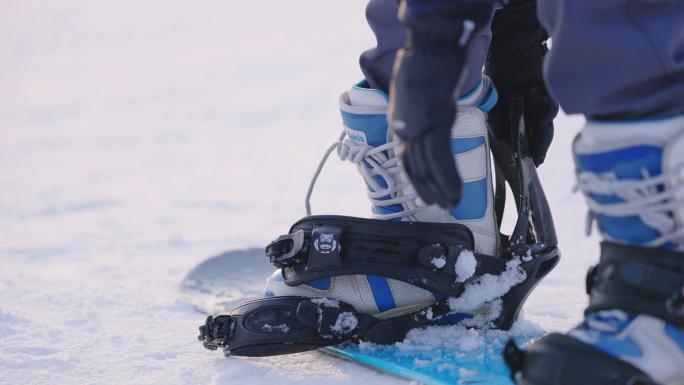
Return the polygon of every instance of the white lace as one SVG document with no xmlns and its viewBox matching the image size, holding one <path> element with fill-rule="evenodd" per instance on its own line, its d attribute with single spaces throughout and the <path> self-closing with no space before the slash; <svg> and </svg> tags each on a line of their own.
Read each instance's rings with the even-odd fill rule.
<svg viewBox="0 0 684 385">
<path fill-rule="evenodd" d="M 330 154 L 335 150 L 342 161 L 348 161 L 356 165 L 362 175 L 364 180 L 371 188 L 367 193 L 368 197 L 373 205 L 381 207 L 405 203 L 416 200 L 417 196 L 416 192 L 404 194 L 402 190 L 411 185 L 408 180 L 398 181 L 403 178 L 396 177 L 403 171 L 399 163 L 399 157 L 394 156 L 400 143 L 397 139 L 376 147 L 356 143 L 346 137 L 344 130 L 339 139 L 328 148 L 320 162 L 314 175 L 311 180 L 305 201 L 307 215 L 311 215 L 310 199 L 316 182 Z M 425 206 L 418 206 L 395 213 L 385 214 L 374 213 L 374 218 L 386 220 L 407 217 L 425 209 Z M 383 188 L 373 177 L 377 175 L 381 176 L 388 186 Z M 389 195 L 390 199 L 381 199 Z"/>
<path fill-rule="evenodd" d="M 661 236 L 649 242 L 647 246 L 657 247 L 671 241 L 679 243 L 684 242 L 684 225 L 677 228 L 677 224 L 672 212 L 681 209 L 684 204 L 684 179 L 682 175 L 684 164 L 675 169 L 668 171 L 656 176 L 650 176 L 646 169 L 642 170 L 643 180 L 617 180 L 614 174 L 605 174 L 599 175 L 589 172 L 579 173 L 575 190 L 580 190 L 585 194 L 590 211 L 587 220 L 587 233 L 591 233 L 591 228 L 596 215 L 605 215 L 617 217 L 638 216 L 647 224 L 661 232 Z M 590 193 L 605 195 L 615 195 L 622 198 L 624 202 L 605 204 L 597 202 L 589 197 Z"/>
</svg>

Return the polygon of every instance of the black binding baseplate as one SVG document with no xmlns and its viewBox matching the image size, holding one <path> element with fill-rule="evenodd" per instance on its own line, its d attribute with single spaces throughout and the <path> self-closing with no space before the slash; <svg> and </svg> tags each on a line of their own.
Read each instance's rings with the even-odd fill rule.
<svg viewBox="0 0 684 385">
<path fill-rule="evenodd" d="M 491 149 L 494 155 L 496 176 L 495 211 L 500 227 L 505 205 L 506 183 L 511 189 L 519 215 L 511 236 L 501 235 L 502 251 L 501 256 L 490 256 L 474 252 L 472 233 L 467 227 L 459 224 L 399 222 L 336 216 L 308 216 L 295 223 L 288 233 L 270 243 L 264 251 L 272 263 L 282 270 L 285 283 L 292 286 L 327 277 L 356 274 L 372 274 L 400 280 L 437 293 L 444 297 L 457 297 L 464 291 L 464 284 L 485 274 L 500 274 L 505 270 L 507 261 L 520 258 L 519 268 L 525 270 L 526 278 L 501 297 L 502 309 L 498 317 L 491 323 L 491 327 L 508 330 L 515 321 L 524 302 L 533 289 L 557 264 L 560 258 L 552 216 L 542 187 L 531 159 L 525 156 L 522 121 L 514 136 L 518 139 L 515 147 L 490 136 Z M 357 312 L 352 306 L 335 300 L 298 297 L 270 297 L 241 304 L 227 316 L 209 317 L 201 330 L 200 339 L 209 348 L 222 347 L 228 355 L 261 356 L 294 353 L 355 340 L 386 344 L 402 340 L 411 328 L 428 325 L 451 311 L 446 300 L 406 315 L 383 319 Z M 472 251 L 477 262 L 476 271 L 466 282 L 457 282 L 454 266 L 463 251 Z M 434 258 L 441 258 L 443 263 L 433 264 Z"/>
</svg>

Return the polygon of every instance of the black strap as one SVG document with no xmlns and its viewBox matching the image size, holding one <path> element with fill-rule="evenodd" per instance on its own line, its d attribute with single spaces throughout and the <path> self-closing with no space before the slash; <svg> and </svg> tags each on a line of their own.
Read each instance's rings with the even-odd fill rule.
<svg viewBox="0 0 684 385">
<path fill-rule="evenodd" d="M 586 312 L 588 313 L 600 310 L 617 309 L 651 315 L 684 328 L 684 253 L 657 248 L 648 248 L 624 245 L 604 241 L 601 245 L 601 258 L 599 264 L 591 268 L 587 276 L 587 291 L 590 295 L 590 304 Z"/>
<path fill-rule="evenodd" d="M 370 315 L 358 312 L 350 305 L 340 301 L 322 298 L 288 297 L 273 297 L 246 302 L 234 309 L 230 315 L 209 316 L 200 330 L 199 340 L 209 349 L 223 348 L 226 355 L 251 356 L 267 356 L 300 352 L 338 344 L 348 341 L 364 341 L 381 344 L 388 344 L 403 340 L 408 331 L 437 320 L 450 312 L 449 304 L 444 301 L 406 315 L 385 319 L 380 319 Z"/>
<path fill-rule="evenodd" d="M 395 222 L 340 216 L 311 216 L 302 219 L 292 226 L 289 234 L 281 236 L 266 247 L 266 254 L 274 265 L 283 269 L 283 276 L 286 284 L 294 286 L 318 279 L 334 276 L 361 274 L 382 276 L 395 279 L 449 296 L 456 296 L 462 294 L 463 284 L 456 281 L 455 266 L 462 252 L 473 250 L 473 237 L 469 229 L 461 224 Z M 477 262 L 476 275 L 501 273 L 505 268 L 505 260 L 497 257 L 475 254 Z"/>
<path fill-rule="evenodd" d="M 645 373 L 628 362 L 620 359 L 608 353 L 569 335 L 556 333 L 552 333 L 530 345 L 524 350 L 518 347 L 513 340 L 509 340 L 503 350 L 504 360 L 509 368 L 513 382 L 517 384 L 534 385 L 581 384 L 602 385 L 654 385 L 658 384 Z"/>
</svg>

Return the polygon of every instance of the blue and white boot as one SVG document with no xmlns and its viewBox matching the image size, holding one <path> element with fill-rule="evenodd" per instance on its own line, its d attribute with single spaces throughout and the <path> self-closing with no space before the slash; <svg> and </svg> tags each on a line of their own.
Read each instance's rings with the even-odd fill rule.
<svg viewBox="0 0 684 385">
<path fill-rule="evenodd" d="M 583 323 L 566 334 L 552 334 L 535 343 L 526 354 L 509 345 L 504 353 L 519 384 L 552 385 L 608 384 L 613 385 L 657 384 L 664 385 L 684 384 L 684 117 L 665 120 L 634 123 L 589 122 L 575 141 L 574 148 L 579 189 L 583 192 L 590 209 L 589 226 L 595 221 L 605 241 L 601 245 L 601 260 L 590 272 L 587 278 L 587 290 L 590 294 L 590 303 Z"/>
<path fill-rule="evenodd" d="M 489 79 L 485 78 L 478 86 L 459 101 L 459 112 L 452 134 L 451 145 L 460 175 L 463 179 L 463 194 L 461 202 L 451 209 L 443 209 L 435 205 L 427 206 L 420 200 L 399 163 L 399 158 L 395 154 L 399 142 L 388 129 L 386 117 L 388 98 L 385 93 L 369 87 L 367 82 L 362 81 L 340 97 L 340 108 L 345 131 L 342 140 L 336 145 L 340 159 L 350 161 L 356 165 L 368 187 L 368 196 L 372 204 L 373 218 L 396 221 L 460 223 L 469 227 L 474 235 L 476 251 L 491 255 L 499 255 L 499 234 L 493 206 L 493 195 L 489 145 L 486 121 L 486 111 L 495 105 L 497 95 Z M 284 285 L 281 270 L 276 270 L 267 281 L 266 296 L 294 296 L 334 298 L 352 305 L 357 311 L 383 318 L 406 314 L 433 304 L 438 300 L 433 293 L 401 281 L 370 275 L 353 275 L 321 279 L 294 287 Z"/>
</svg>

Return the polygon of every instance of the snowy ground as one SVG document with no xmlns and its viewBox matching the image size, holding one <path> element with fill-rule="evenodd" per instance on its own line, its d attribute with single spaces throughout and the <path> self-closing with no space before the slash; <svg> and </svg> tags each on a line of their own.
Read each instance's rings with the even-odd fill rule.
<svg viewBox="0 0 684 385">
<path fill-rule="evenodd" d="M 364 0 L 140 1 L 95 2 L 82 0 L 44 1 L 4 1 L 0 18 L 0 315 L 0 384 L 247 384 L 352 383 L 392 384 L 398 381 L 314 353 L 260 360 L 224 359 L 203 349 L 195 339 L 197 326 L 204 319 L 177 297 L 178 283 L 189 268 L 206 257 L 231 248 L 263 245 L 303 215 L 303 197 L 320 155 L 341 129 L 336 108 L 338 94 L 361 77 L 356 56 L 374 40 L 363 18 Z M 598 253 L 596 240 L 583 237 L 584 209 L 580 195 L 572 194 L 572 165 L 569 144 L 583 120 L 564 117 L 558 120 L 557 138 L 541 171 L 557 223 L 564 260 L 527 301 L 525 316 L 547 330 L 563 330 L 577 321 L 585 304 L 583 275 Z M 351 165 L 332 160 L 322 176 L 313 202 L 315 212 L 366 216 L 368 208 L 361 182 Z"/>
</svg>

